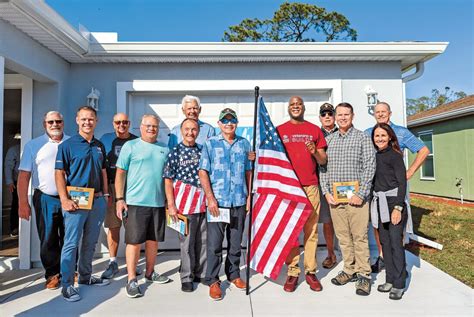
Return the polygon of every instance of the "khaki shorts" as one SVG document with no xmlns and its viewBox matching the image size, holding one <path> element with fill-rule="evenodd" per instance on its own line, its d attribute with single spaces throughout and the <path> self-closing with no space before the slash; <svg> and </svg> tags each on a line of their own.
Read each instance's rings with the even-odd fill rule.
<svg viewBox="0 0 474 317">
<path fill-rule="evenodd" d="M 116 208 L 115 199 L 116 197 L 114 184 L 109 183 L 109 187 L 110 199 L 112 200 L 112 204 L 111 205 L 107 204 L 107 210 L 104 222 L 104 227 L 107 228 L 120 228 L 122 224 L 122 222 L 116 215 Z"/>
</svg>

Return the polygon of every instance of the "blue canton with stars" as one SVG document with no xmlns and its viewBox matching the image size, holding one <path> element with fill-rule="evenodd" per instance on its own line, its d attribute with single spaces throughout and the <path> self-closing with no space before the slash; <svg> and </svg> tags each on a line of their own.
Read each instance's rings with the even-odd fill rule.
<svg viewBox="0 0 474 317">
<path fill-rule="evenodd" d="M 259 149 L 266 150 L 271 150 L 286 153 L 282 142 L 281 141 L 276 129 L 272 123 L 269 115 L 262 98 L 260 98 L 259 105 L 258 125 L 257 144 Z"/>
<path fill-rule="evenodd" d="M 196 187 L 200 187 L 198 172 L 199 165 L 201 156 L 202 146 L 197 143 L 195 146 L 189 147 L 185 145 L 181 142 L 170 151 L 163 173 L 163 178 L 168 178 L 174 180 L 180 180 L 185 183 Z"/>
</svg>

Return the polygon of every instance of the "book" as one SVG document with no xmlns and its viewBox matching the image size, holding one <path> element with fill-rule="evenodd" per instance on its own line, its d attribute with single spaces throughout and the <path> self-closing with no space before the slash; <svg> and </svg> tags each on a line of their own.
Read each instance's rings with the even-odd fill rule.
<svg viewBox="0 0 474 317">
<path fill-rule="evenodd" d="M 187 235 L 188 233 L 188 221 L 187 217 L 180 214 L 178 214 L 178 221 L 175 222 L 168 214 L 167 217 L 167 226 L 172 229 L 182 234 L 183 235 Z"/>
<path fill-rule="evenodd" d="M 230 223 L 230 209 L 228 208 L 219 208 L 219 216 L 213 216 L 207 209 L 207 221 L 210 222 L 219 222 Z"/>
</svg>

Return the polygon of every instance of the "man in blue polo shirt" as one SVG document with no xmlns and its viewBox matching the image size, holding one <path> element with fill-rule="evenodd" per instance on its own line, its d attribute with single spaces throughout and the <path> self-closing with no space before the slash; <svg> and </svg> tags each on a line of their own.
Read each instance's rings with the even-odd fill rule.
<svg viewBox="0 0 474 317">
<path fill-rule="evenodd" d="M 198 97 L 190 95 L 185 95 L 182 100 L 182 109 L 183 113 L 187 119 L 193 119 L 198 121 L 199 125 L 199 134 L 196 140 L 196 144 L 203 145 L 206 140 L 211 137 L 215 135 L 215 131 L 213 127 L 209 124 L 199 120 L 199 115 L 201 111 L 200 99 Z M 169 135 L 168 147 L 171 150 L 183 140 L 181 133 L 181 125 L 177 124 L 171 131 Z"/>
<path fill-rule="evenodd" d="M 94 132 L 97 122 L 96 110 L 88 106 L 78 108 L 76 119 L 78 127 L 78 133 L 62 143 L 58 149 L 55 167 L 55 179 L 63 213 L 65 233 L 63 249 L 61 255 L 62 295 L 66 301 L 77 301 L 81 299 L 78 291 L 73 284 L 77 250 L 80 244 L 78 267 L 79 275 L 78 284 L 102 286 L 109 284 L 109 281 L 92 275 L 92 260 L 102 224 L 104 220 L 106 210 L 108 193 L 107 179 L 105 166 L 106 160 L 106 154 L 103 144 L 94 137 Z M 80 209 L 77 203 L 70 198 L 66 186 L 73 186 L 94 189 L 93 204 L 91 210 Z"/>
<path fill-rule="evenodd" d="M 220 112 L 218 124 L 221 131 L 220 135 L 209 138 L 204 144 L 199 167 L 199 176 L 202 188 L 206 196 L 208 212 L 214 216 L 219 216 L 220 212 L 230 213 L 230 223 L 220 222 L 208 222 L 207 241 L 207 258 L 206 283 L 210 286 L 209 295 L 212 300 L 222 300 L 222 292 L 220 286 L 219 273 L 222 262 L 222 245 L 225 234 L 228 240 L 228 251 L 225 266 L 225 271 L 227 278 L 233 285 L 242 290 L 246 289 L 246 284 L 240 277 L 240 261 L 242 236 L 244 228 L 248 195 L 248 188 L 251 176 L 251 164 L 249 159 L 250 143 L 245 139 L 236 134 L 238 119 L 234 110 L 227 108 Z"/>
<path fill-rule="evenodd" d="M 33 196 L 33 202 L 36 219 L 36 225 L 40 242 L 40 254 L 41 262 L 45 270 L 46 289 L 57 289 L 60 285 L 60 258 L 64 235 L 63 216 L 61 210 L 61 205 L 56 187 L 54 175 L 55 162 L 59 145 L 70 137 L 63 133 L 64 124 L 62 114 L 56 111 L 50 111 L 44 115 L 43 125 L 46 133 L 30 141 L 25 145 L 19 166 L 18 185 L 19 207 L 19 217 L 26 220 L 30 221 L 31 209 L 28 198 L 30 178 L 32 180 Z"/>
<path fill-rule="evenodd" d="M 390 125 L 396 134 L 400 148 L 403 152 L 406 149 L 413 153 L 417 153 L 415 159 L 407 170 L 406 175 L 407 180 L 409 180 L 425 161 L 430 152 L 427 146 L 405 127 L 394 124 L 390 119 L 392 114 L 390 106 L 387 102 L 380 101 L 374 108 L 374 117 L 377 123 L 385 123 Z M 376 273 L 383 269 L 384 267 L 382 248 L 379 237 L 379 233 L 377 229 L 374 229 L 374 233 L 377 246 L 379 252 L 379 256 L 376 261 L 372 266 L 372 272 Z M 410 208 L 409 204 L 407 204 L 409 218 L 407 224 L 411 228 L 412 224 Z M 373 126 L 364 131 L 372 137 Z"/>
</svg>

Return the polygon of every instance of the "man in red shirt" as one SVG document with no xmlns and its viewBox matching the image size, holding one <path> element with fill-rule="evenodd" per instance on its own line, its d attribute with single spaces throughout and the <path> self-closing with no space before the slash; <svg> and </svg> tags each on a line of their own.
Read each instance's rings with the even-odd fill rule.
<svg viewBox="0 0 474 317">
<path fill-rule="evenodd" d="M 316 251 L 318 239 L 318 224 L 320 205 L 320 199 L 318 185 L 317 164 L 323 165 L 326 164 L 327 157 L 325 151 L 327 145 L 323 134 L 320 128 L 304 119 L 305 106 L 301 97 L 297 96 L 292 96 L 289 101 L 288 110 L 290 120 L 276 128 L 284 145 L 289 159 L 298 178 L 309 199 L 313 206 L 313 210 L 306 222 L 304 228 L 304 269 L 306 276 L 306 281 L 310 286 L 313 291 L 321 291 L 322 287 L 316 276 L 317 263 L 316 258 Z M 297 244 L 290 252 L 286 260 L 288 268 L 288 276 L 283 289 L 288 292 L 293 292 L 296 288 L 299 275 L 301 271 L 298 265 L 300 252 L 299 247 Z"/>
</svg>

